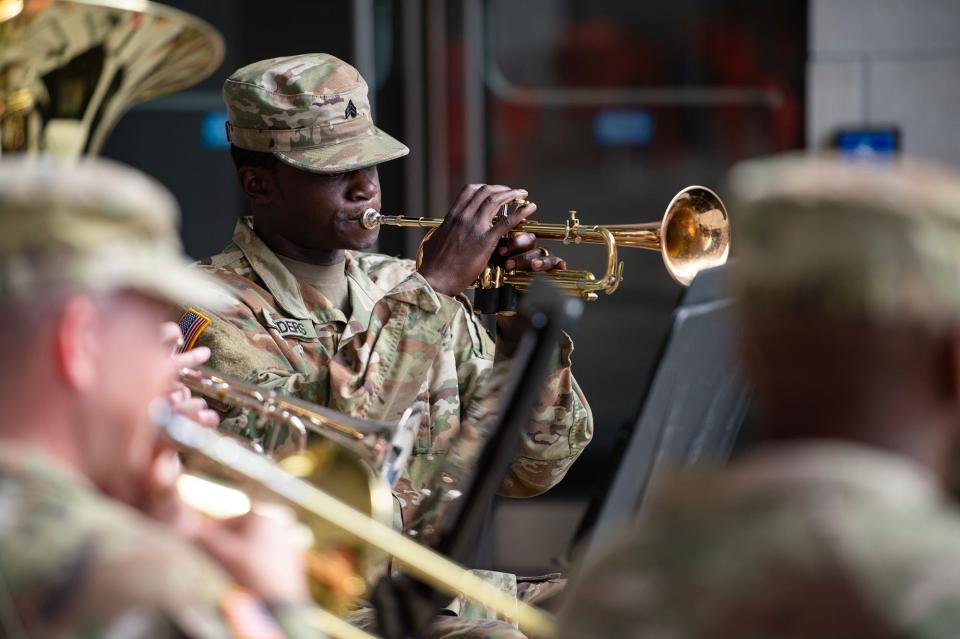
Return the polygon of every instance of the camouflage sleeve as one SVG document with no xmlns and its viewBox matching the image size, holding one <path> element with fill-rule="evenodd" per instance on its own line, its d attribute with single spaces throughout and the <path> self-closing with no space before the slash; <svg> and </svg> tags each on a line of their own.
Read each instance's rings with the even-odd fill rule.
<svg viewBox="0 0 960 639">
<path fill-rule="evenodd" d="M 527 497 L 541 494 L 559 483 L 593 437 L 593 416 L 586 399 L 572 373 L 571 355 L 573 351 L 573 344 L 570 336 L 564 335 L 554 364 L 539 398 L 526 435 L 522 441 L 520 450 L 501 489 L 501 494 L 514 497 Z"/>
<path fill-rule="evenodd" d="M 573 376 L 571 368 L 572 340 L 564 334 L 555 363 L 537 403 L 532 419 L 519 451 L 500 490 L 501 495 L 515 497 L 527 497 L 541 494 L 560 482 L 570 467 L 592 438 L 593 430 L 592 414 L 585 398 Z M 453 332 L 464 421 L 476 421 L 481 414 L 496 407 L 488 406 L 490 398 L 483 393 L 478 393 L 478 386 L 493 378 L 494 369 L 507 368 L 511 365 L 509 358 L 492 354 L 497 350 L 488 334 L 471 311 L 467 300 L 461 300 L 466 310 L 454 321 L 465 324 Z"/>
</svg>

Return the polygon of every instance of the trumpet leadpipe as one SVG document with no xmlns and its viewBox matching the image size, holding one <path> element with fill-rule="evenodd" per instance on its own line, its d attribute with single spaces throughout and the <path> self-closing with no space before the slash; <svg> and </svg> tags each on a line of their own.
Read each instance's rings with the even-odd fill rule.
<svg viewBox="0 0 960 639">
<path fill-rule="evenodd" d="M 436 228 L 442 223 L 444 219 L 421 217 L 411 217 L 402 215 L 384 215 L 372 208 L 367 208 L 360 219 L 361 225 L 367 229 L 373 229 L 381 225 L 420 228 Z M 517 210 L 531 203 L 527 200 L 521 199 L 515 199 L 504 205 L 498 214 L 493 220 L 494 225 L 507 217 L 509 207 Z M 513 228 L 519 232 L 518 227 Z"/>
<path fill-rule="evenodd" d="M 360 219 L 361 225 L 367 229 L 374 229 L 381 225 L 403 227 L 426 228 L 434 228 L 439 226 L 443 220 L 423 217 L 415 218 L 402 215 L 384 215 L 372 208 L 367 208 Z"/>
<path fill-rule="evenodd" d="M 532 233 L 542 240 L 552 240 L 576 244 L 584 243 L 597 244 L 607 244 L 607 239 L 601 228 L 610 229 L 618 243 L 623 246 L 659 250 L 660 238 L 660 223 L 638 224 L 614 226 L 581 225 L 574 212 L 570 212 L 570 218 L 564 223 L 546 223 L 530 220 L 521 221 L 508 232 L 512 236 L 524 233 Z M 444 219 L 398 215 L 385 215 L 371 208 L 365 211 L 360 221 L 364 228 L 372 229 L 382 225 L 398 227 L 432 229 L 439 227 Z"/>
</svg>

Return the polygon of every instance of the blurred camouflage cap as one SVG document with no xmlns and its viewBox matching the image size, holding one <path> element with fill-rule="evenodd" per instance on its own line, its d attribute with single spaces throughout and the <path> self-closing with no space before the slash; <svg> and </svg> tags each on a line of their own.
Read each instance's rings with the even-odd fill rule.
<svg viewBox="0 0 960 639">
<path fill-rule="evenodd" d="M 129 288 L 179 305 L 212 303 L 215 308 L 225 306 L 230 298 L 215 282 L 189 266 L 177 233 L 178 207 L 172 195 L 159 183 L 136 170 L 104 159 L 86 158 L 82 160 L 18 155 L 0 158 L 0 297 L 26 296 L 59 288 L 78 288 L 99 293 Z"/>
<path fill-rule="evenodd" d="M 406 146 L 373 125 L 367 84 L 354 67 L 331 55 L 319 53 L 274 58 L 254 63 L 237 70 L 224 82 L 223 95 L 228 111 L 227 136 L 232 144 L 243 149 L 271 153 L 285 163 L 307 171 L 319 173 L 337 173 L 366 167 L 404 156 L 410 151 Z"/>
<path fill-rule="evenodd" d="M 734 280 L 747 314 L 773 314 L 801 318 L 833 318 L 875 323 L 909 323 L 940 327 L 960 323 L 960 175 L 942 167 L 905 159 L 885 162 L 851 159 L 828 155 L 792 155 L 747 162 L 733 168 L 731 183 L 735 204 L 734 241 L 738 257 Z"/>
</svg>

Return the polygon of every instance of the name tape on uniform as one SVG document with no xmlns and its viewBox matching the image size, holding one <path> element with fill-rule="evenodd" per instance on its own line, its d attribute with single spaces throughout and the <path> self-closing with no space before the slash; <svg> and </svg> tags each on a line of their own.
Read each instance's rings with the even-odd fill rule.
<svg viewBox="0 0 960 639">
<path fill-rule="evenodd" d="M 309 320 L 301 320 L 289 318 L 274 317 L 267 309 L 263 309 L 262 313 L 264 317 L 266 324 L 277 331 L 281 337 L 308 340 L 318 339 L 313 323 Z"/>
</svg>

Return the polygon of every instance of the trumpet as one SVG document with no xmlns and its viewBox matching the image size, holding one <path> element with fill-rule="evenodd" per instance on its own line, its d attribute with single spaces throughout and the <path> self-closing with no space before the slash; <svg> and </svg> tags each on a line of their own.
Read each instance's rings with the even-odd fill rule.
<svg viewBox="0 0 960 639">
<path fill-rule="evenodd" d="M 183 451 L 205 459 L 208 468 L 216 468 L 217 478 L 246 487 L 251 496 L 291 506 L 312 531 L 326 537 L 332 532 L 394 559 L 398 565 L 415 577 L 454 596 L 461 594 L 516 622 L 523 629 L 535 636 L 553 636 L 556 626 L 552 616 L 519 601 L 442 556 L 395 531 L 389 525 L 354 508 L 314 485 L 297 477 L 279 464 L 242 446 L 239 442 L 202 427 L 174 413 L 167 406 L 165 410 L 153 410 L 153 418 L 163 433 Z M 212 493 L 197 491 L 185 495 L 192 484 L 177 485 L 188 504 L 202 511 L 215 511 L 219 508 Z M 317 618 L 331 628 L 339 618 L 329 619 L 330 614 L 322 614 Z M 357 581 L 357 575 L 348 575 L 343 579 Z M 350 636 L 345 629 L 336 636 Z"/>
<path fill-rule="evenodd" d="M 600 278 L 586 270 L 565 270 L 540 274 L 547 277 L 563 291 L 589 301 L 597 300 L 600 292 L 610 295 L 617 289 L 623 277 L 623 264 L 618 257 L 618 247 L 643 248 L 660 252 L 667 271 L 674 280 L 687 287 L 699 271 L 724 264 L 729 254 L 729 222 L 727 210 L 718 195 L 706 187 L 693 185 L 684 188 L 673 197 L 660 222 L 614 225 L 583 225 L 573 210 L 564 224 L 547 223 L 525 220 L 511 229 L 510 234 L 533 233 L 539 239 L 560 241 L 566 244 L 604 244 L 607 250 L 606 271 Z M 407 217 L 403 215 L 384 215 L 373 209 L 367 209 L 359 222 L 368 229 L 383 225 L 429 229 L 420 246 L 417 257 L 418 267 L 422 259 L 423 245 L 444 220 Z M 527 291 L 534 277 L 533 273 L 488 264 L 472 286 L 478 289 L 491 289 L 509 285 L 520 291 Z M 526 200 L 516 200 L 511 203 L 515 208 L 527 204 Z M 494 223 L 507 216 L 502 211 L 495 219 Z"/>
</svg>

